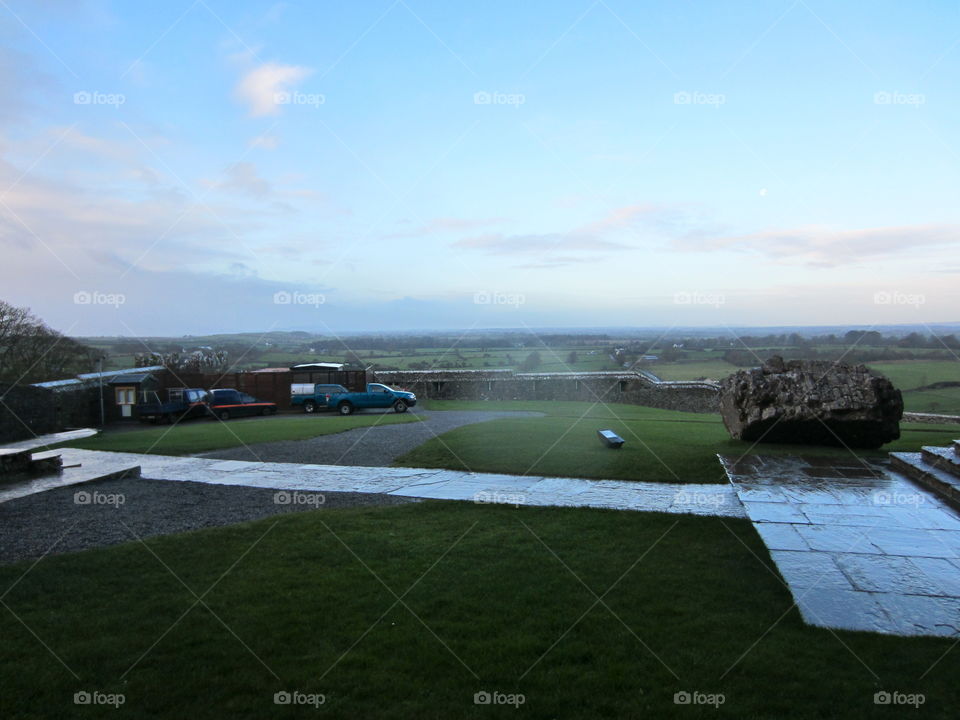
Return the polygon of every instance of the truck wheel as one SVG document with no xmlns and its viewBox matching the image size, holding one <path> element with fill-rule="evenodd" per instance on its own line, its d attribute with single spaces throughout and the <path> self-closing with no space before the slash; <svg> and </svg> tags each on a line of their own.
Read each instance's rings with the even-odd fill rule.
<svg viewBox="0 0 960 720">
<path fill-rule="evenodd" d="M 407 411 L 408 407 L 403 400 L 398 400 L 394 403 L 393 408 L 396 413 L 402 413 Z"/>
<path fill-rule="evenodd" d="M 224 421 L 229 420 L 230 416 L 230 413 L 226 410 L 221 410 L 218 414 L 219 420 Z"/>
<path fill-rule="evenodd" d="M 317 406 L 316 402 L 312 401 L 306 401 L 304 404 L 304 412 L 310 414 L 316 412 Z"/>
<path fill-rule="evenodd" d="M 345 416 L 353 413 L 354 407 L 348 402 L 343 402 L 338 406 L 338 410 L 340 414 Z"/>
</svg>

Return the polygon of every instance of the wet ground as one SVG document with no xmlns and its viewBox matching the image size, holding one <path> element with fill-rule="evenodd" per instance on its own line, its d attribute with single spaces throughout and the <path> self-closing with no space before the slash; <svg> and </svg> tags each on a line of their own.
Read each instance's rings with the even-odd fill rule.
<svg viewBox="0 0 960 720">
<path fill-rule="evenodd" d="M 900 635 L 960 636 L 960 515 L 926 489 L 891 471 L 887 462 L 807 458 L 754 456 L 746 459 L 721 458 L 745 510 L 768 547 L 806 622 L 829 628 L 870 631 Z"/>
</svg>

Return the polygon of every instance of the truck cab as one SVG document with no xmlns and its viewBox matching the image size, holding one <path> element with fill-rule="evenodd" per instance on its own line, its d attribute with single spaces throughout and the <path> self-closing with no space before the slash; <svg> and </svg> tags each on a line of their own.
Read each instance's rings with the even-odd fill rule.
<svg viewBox="0 0 960 720">
<path fill-rule="evenodd" d="M 293 394 L 291 398 L 291 405 L 303 407 L 305 413 L 314 413 L 320 410 L 328 408 L 328 399 L 333 395 L 343 394 L 349 392 L 344 386 L 337 384 L 331 384 L 317 383 L 313 385 L 312 392 Z"/>
<path fill-rule="evenodd" d="M 386 385 L 378 383 L 368 383 L 365 392 L 351 392 L 332 394 L 326 399 L 329 407 L 334 408 L 342 415 L 352 414 L 356 409 L 371 408 L 391 408 L 398 413 L 406 412 L 410 407 L 416 405 L 417 399 L 414 393 L 408 391 L 391 388 Z"/>
</svg>

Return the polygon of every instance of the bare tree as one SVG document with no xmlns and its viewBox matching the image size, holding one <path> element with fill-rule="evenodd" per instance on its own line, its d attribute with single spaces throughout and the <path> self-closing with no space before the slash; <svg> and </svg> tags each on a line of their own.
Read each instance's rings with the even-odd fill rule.
<svg viewBox="0 0 960 720">
<path fill-rule="evenodd" d="M 25 308 L 18 308 L 0 299 L 0 380 L 24 384 L 49 380 L 68 378 L 80 373 L 92 371 L 98 355 L 97 351 L 48 327 Z"/>
</svg>

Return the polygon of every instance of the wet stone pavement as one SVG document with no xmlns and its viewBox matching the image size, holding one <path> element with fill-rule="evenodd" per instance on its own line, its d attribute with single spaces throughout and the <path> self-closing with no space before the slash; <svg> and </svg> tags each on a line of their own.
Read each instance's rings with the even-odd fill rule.
<svg viewBox="0 0 960 720">
<path fill-rule="evenodd" d="M 755 456 L 739 460 L 720 457 L 746 512 L 769 549 L 806 622 L 815 626 L 901 635 L 960 636 L 960 515 L 934 494 L 889 469 L 889 462 L 787 457 Z"/>
</svg>

